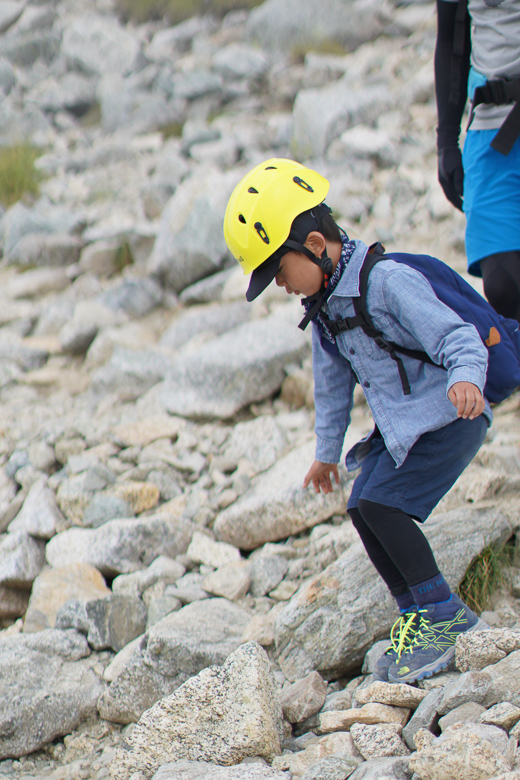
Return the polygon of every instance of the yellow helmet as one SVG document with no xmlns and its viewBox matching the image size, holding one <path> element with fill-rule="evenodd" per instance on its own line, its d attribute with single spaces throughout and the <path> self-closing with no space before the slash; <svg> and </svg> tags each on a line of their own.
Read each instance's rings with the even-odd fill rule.
<svg viewBox="0 0 520 780">
<path fill-rule="evenodd" d="M 247 174 L 235 188 L 229 200 L 224 219 L 224 235 L 227 246 L 246 274 L 251 273 L 272 256 L 288 239 L 293 221 L 297 216 L 322 203 L 329 189 L 329 182 L 318 173 L 292 160 L 281 158 L 272 158 L 258 165 Z"/>
</svg>

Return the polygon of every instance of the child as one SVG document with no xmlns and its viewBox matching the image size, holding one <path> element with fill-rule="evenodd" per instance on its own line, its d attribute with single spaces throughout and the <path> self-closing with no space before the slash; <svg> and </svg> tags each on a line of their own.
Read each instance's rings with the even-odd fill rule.
<svg viewBox="0 0 520 780">
<path fill-rule="evenodd" d="M 378 662 L 377 675 L 384 680 L 409 683 L 445 669 L 454 654 L 457 634 L 487 627 L 451 590 L 439 570 L 429 544 L 419 527 L 474 457 L 492 420 L 490 405 L 483 396 L 488 354 L 474 326 L 463 321 L 454 311 L 438 300 L 425 276 L 403 264 L 386 258 L 375 265 L 368 278 L 367 306 L 374 323 L 387 340 L 415 350 L 426 351 L 435 365 L 404 355 L 402 361 L 412 391 L 405 396 L 396 362 L 358 327 L 332 336 L 329 322 L 355 315 L 353 299 L 360 294 L 358 276 L 369 247 L 341 232 L 323 201 L 330 186 L 321 175 L 289 159 L 271 159 L 253 169 L 236 187 L 228 203 L 224 225 L 225 242 L 246 273 L 252 274 L 246 298 L 252 302 L 273 280 L 289 294 L 303 294 L 306 313 L 300 328 L 312 319 L 313 364 L 317 438 L 316 457 L 303 482 L 327 494 L 339 480 L 337 465 L 350 419 L 355 383 L 360 382 L 375 423 L 374 431 L 347 454 L 347 469 L 362 469 L 352 487 L 347 509 L 369 556 L 394 597 L 401 614 L 392 630 L 392 645 Z"/>
</svg>

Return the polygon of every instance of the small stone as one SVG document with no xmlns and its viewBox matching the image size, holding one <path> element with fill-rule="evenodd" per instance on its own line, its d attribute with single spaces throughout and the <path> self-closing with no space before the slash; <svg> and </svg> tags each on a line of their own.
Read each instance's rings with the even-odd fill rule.
<svg viewBox="0 0 520 780">
<path fill-rule="evenodd" d="M 151 483 L 134 481 L 135 482 L 117 483 L 111 487 L 110 492 L 127 503 L 136 514 L 152 509 L 157 505 L 160 497 L 160 492 L 157 486 Z"/>
<path fill-rule="evenodd" d="M 413 709 L 417 707 L 427 695 L 427 692 L 412 686 L 401 683 L 396 684 L 379 681 L 376 681 L 366 687 L 358 690 L 356 694 L 356 698 L 359 704 L 366 704 L 369 702 L 374 702 Z"/>
<path fill-rule="evenodd" d="M 327 712 L 322 714 L 319 719 L 320 727 L 320 731 L 325 732 L 339 730 L 348 730 L 355 724 L 366 724 L 395 723 L 403 726 L 407 719 L 410 713 L 409 709 L 370 702 L 359 708 L 334 712 Z"/>
<path fill-rule="evenodd" d="M 457 707 L 438 720 L 441 731 L 445 731 L 448 727 L 457 723 L 470 722 L 482 722 L 481 717 L 486 711 L 485 707 L 475 702 L 468 702 Z"/>
<path fill-rule="evenodd" d="M 317 672 L 312 672 L 311 674 L 289 686 L 282 691 L 280 698 L 281 703 L 284 714 L 287 720 L 292 723 L 297 723 L 302 721 L 318 712 L 324 704 L 327 688 L 327 684 Z"/>
<path fill-rule="evenodd" d="M 204 590 L 213 595 L 224 597 L 232 601 L 234 601 L 244 598 L 248 591 L 250 584 L 250 579 L 245 561 L 219 567 L 216 571 L 206 576 L 201 583 Z"/>
<path fill-rule="evenodd" d="M 263 615 L 256 614 L 249 622 L 242 636 L 242 642 L 253 641 L 257 642 L 264 647 L 268 647 L 274 644 L 275 633 L 274 630 L 274 618 L 271 614 Z"/>
<path fill-rule="evenodd" d="M 501 702 L 491 707 L 480 715 L 479 722 L 498 726 L 509 732 L 516 724 L 520 719 L 520 707 L 514 705 L 509 702 Z"/>
<path fill-rule="evenodd" d="M 384 757 L 409 755 L 410 751 L 401 738 L 402 726 L 389 723 L 373 725 L 367 725 L 359 723 L 355 723 L 351 728 L 351 734 L 355 745 L 365 760 L 370 760 Z"/>
</svg>

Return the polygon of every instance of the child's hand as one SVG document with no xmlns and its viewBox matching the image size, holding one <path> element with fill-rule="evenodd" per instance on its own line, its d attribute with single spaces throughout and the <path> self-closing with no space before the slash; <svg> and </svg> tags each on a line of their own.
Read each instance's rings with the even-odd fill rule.
<svg viewBox="0 0 520 780">
<path fill-rule="evenodd" d="M 478 387 L 470 382 L 461 381 L 454 384 L 448 392 L 448 398 L 457 409 L 457 416 L 466 419 L 469 417 L 470 421 L 480 415 L 485 410 L 485 401 Z"/>
<path fill-rule="evenodd" d="M 333 492 L 333 486 L 331 478 L 332 474 L 337 485 L 339 483 L 339 477 L 337 465 L 333 464 L 325 463 L 315 460 L 304 480 L 303 487 L 306 488 L 312 482 L 316 493 L 320 493 L 320 489 L 324 493 L 328 493 Z"/>
</svg>

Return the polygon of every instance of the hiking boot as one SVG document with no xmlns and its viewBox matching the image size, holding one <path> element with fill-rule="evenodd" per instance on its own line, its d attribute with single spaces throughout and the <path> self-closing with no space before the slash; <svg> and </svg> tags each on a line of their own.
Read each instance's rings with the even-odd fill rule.
<svg viewBox="0 0 520 780">
<path fill-rule="evenodd" d="M 374 673 L 374 677 L 381 681 L 388 682 L 388 669 L 396 663 L 398 656 L 398 650 L 400 646 L 404 646 L 405 638 L 410 642 L 415 632 L 414 628 L 419 626 L 419 616 L 417 612 L 417 608 L 413 606 L 401 614 L 392 627 L 390 634 L 390 644 L 376 663 Z"/>
<path fill-rule="evenodd" d="M 486 623 L 467 607 L 457 595 L 452 594 L 449 600 L 443 602 L 425 605 L 418 609 L 419 623 L 412 634 L 406 634 L 397 651 L 397 659 L 388 671 L 389 682 L 401 682 L 410 683 L 433 675 L 446 668 L 455 655 L 455 644 L 458 634 L 489 628 Z"/>
</svg>

